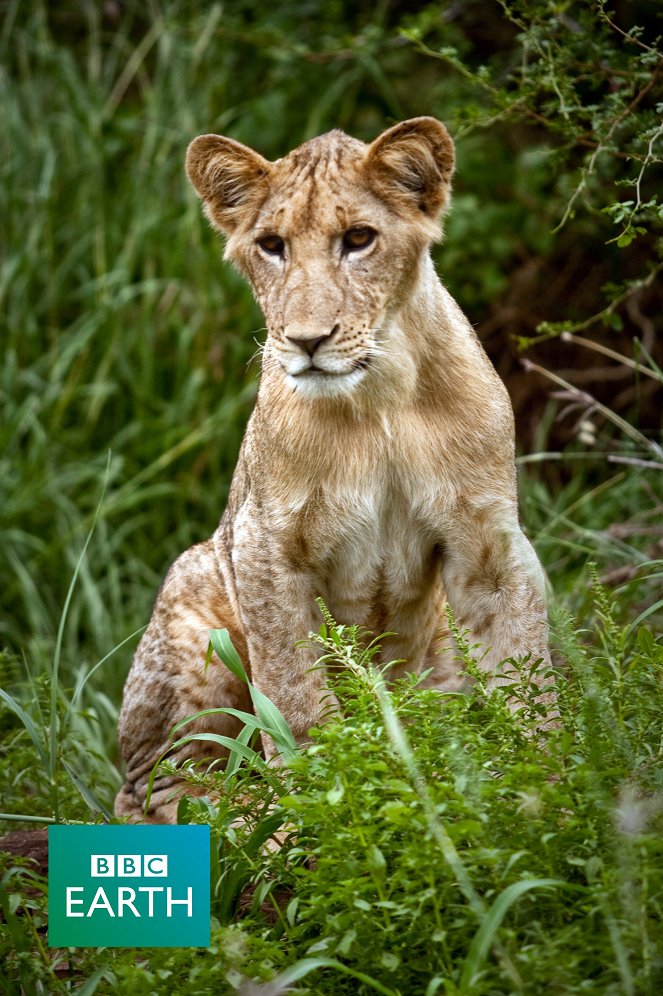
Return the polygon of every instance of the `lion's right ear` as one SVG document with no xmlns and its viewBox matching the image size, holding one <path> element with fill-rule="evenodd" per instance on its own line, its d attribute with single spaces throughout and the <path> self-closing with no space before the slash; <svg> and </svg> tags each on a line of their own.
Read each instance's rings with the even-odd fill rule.
<svg viewBox="0 0 663 996">
<path fill-rule="evenodd" d="M 233 139 L 212 134 L 207 134 L 194 139 L 188 147 L 186 158 L 186 169 L 189 179 L 204 203 L 206 212 L 211 221 L 226 235 L 230 235 L 247 215 L 258 208 L 269 192 L 269 179 L 271 164 L 256 152 Z"/>
</svg>

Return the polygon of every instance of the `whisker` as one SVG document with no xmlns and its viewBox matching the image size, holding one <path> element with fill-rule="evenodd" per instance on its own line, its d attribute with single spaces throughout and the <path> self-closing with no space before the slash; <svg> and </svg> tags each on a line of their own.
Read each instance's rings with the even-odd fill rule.
<svg viewBox="0 0 663 996">
<path fill-rule="evenodd" d="M 379 342 L 368 343 L 367 350 L 370 356 L 386 356 L 393 355 L 393 351 L 391 348 L 391 344 L 385 341 Z"/>
<path fill-rule="evenodd" d="M 262 342 L 256 338 L 256 335 L 262 333 L 267 333 L 268 331 L 266 327 L 254 331 L 252 337 L 257 347 L 255 351 L 248 360 L 245 368 L 248 369 L 254 361 L 264 353 L 266 346 L 266 340 Z"/>
</svg>

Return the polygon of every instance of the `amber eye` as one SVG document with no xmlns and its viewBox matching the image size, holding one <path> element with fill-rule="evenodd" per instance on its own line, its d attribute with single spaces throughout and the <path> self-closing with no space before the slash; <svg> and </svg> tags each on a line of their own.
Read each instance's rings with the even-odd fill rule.
<svg viewBox="0 0 663 996">
<path fill-rule="evenodd" d="M 367 247 L 374 241 L 377 234 L 376 231 L 369 227 L 358 227 L 350 229 L 343 234 L 343 248 L 347 251 L 351 251 L 363 249 Z"/>
<path fill-rule="evenodd" d="M 260 248 L 268 254 L 273 255 L 283 256 L 285 245 L 283 239 L 277 235 L 266 235 L 256 240 Z"/>
</svg>

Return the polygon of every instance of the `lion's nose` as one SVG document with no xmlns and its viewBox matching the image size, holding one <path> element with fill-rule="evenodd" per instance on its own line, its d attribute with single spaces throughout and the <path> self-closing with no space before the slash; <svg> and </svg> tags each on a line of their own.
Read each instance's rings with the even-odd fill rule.
<svg viewBox="0 0 663 996">
<path fill-rule="evenodd" d="M 338 330 L 339 326 L 335 325 L 333 329 L 328 333 L 323 335 L 304 335 L 300 329 L 285 333 L 285 338 L 299 348 L 305 353 L 312 357 L 320 345 L 333 337 Z"/>
</svg>

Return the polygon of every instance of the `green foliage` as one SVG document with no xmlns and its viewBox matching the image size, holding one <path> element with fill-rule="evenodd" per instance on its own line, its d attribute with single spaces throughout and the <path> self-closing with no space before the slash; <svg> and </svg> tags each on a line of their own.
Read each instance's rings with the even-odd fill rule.
<svg viewBox="0 0 663 996">
<path fill-rule="evenodd" d="M 282 803 L 297 826 L 298 845 L 314 854 L 313 868 L 302 866 L 297 875 L 299 928 L 317 952 L 344 957 L 399 992 L 423 992 L 435 976 L 466 985 L 475 976 L 463 967 L 479 928 L 518 882 L 545 881 L 510 907 L 495 964 L 477 966 L 472 992 L 500 991 L 510 985 L 527 992 L 572 991 L 587 977 L 602 991 L 621 984 L 625 991 L 655 990 L 653 976 L 647 976 L 660 913 L 660 770 L 661 646 L 649 635 L 627 643 L 599 592 L 602 647 L 596 654 L 579 644 L 568 621 L 561 628 L 570 672 L 557 676 L 561 715 L 560 728 L 546 735 L 544 749 L 535 731 L 510 713 L 503 694 L 455 696 L 442 703 L 437 693 L 418 690 L 408 681 L 398 687 L 390 701 L 411 758 L 404 756 L 391 734 L 372 676 L 346 675 L 339 685 L 345 708 L 343 721 L 326 725 L 295 773 L 296 791 Z M 627 954 L 621 981 L 615 959 L 617 942 Z M 642 656 L 643 645 L 654 647 L 659 662 Z M 629 911 L 621 891 L 631 890 Z M 617 666 L 622 680 L 612 680 Z M 440 829 L 449 841 L 441 845 Z"/>
<path fill-rule="evenodd" d="M 108 758 L 99 714 L 104 708 L 114 710 L 99 692 L 88 708 L 74 708 L 65 688 L 56 686 L 56 742 L 51 745 L 49 720 L 54 686 L 47 675 L 23 678 L 17 662 L 4 655 L 0 660 L 0 698 L 3 708 L 0 714 L 0 797 L 3 811 L 0 820 L 45 822 L 53 819 L 94 820 L 101 814 L 109 815 L 108 807 L 113 794 L 119 787 L 119 774 Z"/>
<path fill-rule="evenodd" d="M 244 284 L 227 267 L 182 173 L 185 144 L 201 131 L 226 132 L 276 158 L 311 135 L 339 126 L 368 141 L 397 118 L 432 113 L 451 124 L 460 162 L 445 244 L 435 252 L 443 277 L 482 335 L 508 385 L 535 453 L 524 458 L 521 485 L 525 518 L 554 588 L 560 726 L 542 737 L 524 662 L 515 718 L 501 692 L 442 697 L 406 681 L 389 692 L 372 663 L 376 646 L 368 635 L 327 618 L 318 637 L 342 709 L 298 755 L 268 701 L 258 700 L 223 772 L 192 765 L 185 774 L 197 796 L 181 802 L 181 820 L 210 822 L 213 839 L 214 929 L 210 951 L 48 951 L 45 939 L 45 884 L 11 857 L 0 869 L 0 989 L 30 993 L 223 993 L 273 980 L 269 992 L 354 993 L 657 993 L 663 988 L 660 719 L 663 678 L 660 509 L 663 505 L 660 434 L 661 115 L 661 27 L 652 4 L 592 2 L 357 4 L 348 0 L 210 3 L 4 3 L 0 40 L 0 245 L 3 364 L 0 369 L 0 646 L 0 798 L 10 815 L 89 819 L 113 804 L 116 714 L 130 653 L 168 563 L 186 546 L 209 535 L 221 513 L 256 383 L 254 355 L 262 321 Z M 548 351 L 522 378 L 511 357 L 513 337 Z M 257 749 L 260 730 L 278 734 L 289 768 L 268 766 Z M 563 453 L 554 419 L 560 400 L 577 422 Z M 544 412 L 544 389 L 523 390 L 523 377 L 552 376 L 557 398 Z M 585 381 L 576 389 L 573 369 L 584 356 Z M 172 734 L 187 740 L 185 721 Z"/>
<path fill-rule="evenodd" d="M 485 65 L 472 66 L 470 53 L 448 44 L 433 48 L 424 39 L 436 40 L 442 32 L 430 6 L 414 19 L 404 35 L 429 55 L 444 61 L 473 84 L 477 99 L 454 109 L 457 132 L 503 121 L 520 120 L 549 134 L 550 161 L 556 167 L 557 179 L 553 194 L 567 200 L 559 226 L 572 219 L 581 204 L 587 210 L 603 209 L 622 230 L 615 240 L 621 249 L 629 246 L 637 236 L 660 230 L 663 218 L 653 186 L 649 197 L 644 192 L 646 184 L 653 184 L 657 166 L 661 163 L 660 145 L 663 135 L 656 85 L 662 67 L 663 50 L 641 21 L 624 30 L 604 2 L 567 5 L 499 0 L 506 20 L 514 30 L 508 51 L 502 50 Z M 628 16 L 649 20 L 650 13 L 644 5 L 634 5 Z M 632 198 L 618 196 L 620 186 L 632 191 Z M 612 201 L 601 204 L 612 192 Z"/>
<path fill-rule="evenodd" d="M 209 787 L 218 799 L 190 798 L 179 807 L 181 820 L 210 823 L 214 845 L 215 917 L 227 924 L 250 887 L 241 926 L 216 927 L 210 951 L 153 951 L 138 963 L 124 951 L 99 951 L 94 961 L 98 992 L 232 992 L 246 979 L 278 978 L 270 992 L 297 980 L 301 992 L 328 994 L 381 992 L 391 996 L 413 993 L 578 992 L 655 993 L 663 981 L 663 951 L 659 929 L 663 906 L 663 750 L 659 725 L 663 700 L 663 644 L 648 629 L 623 627 L 616 622 L 613 601 L 594 576 L 597 633 L 580 640 L 574 619 L 561 615 L 555 627 L 566 666 L 554 675 L 560 714 L 557 727 L 540 732 L 535 687 L 524 677 L 514 688 L 451 695 L 421 689 L 411 676 L 387 689 L 384 671 L 372 668 L 366 633 L 326 620 L 318 636 L 341 712 L 313 734 L 312 744 L 263 777 L 254 771 L 216 774 Z M 20 972 L 19 953 L 40 926 L 44 902 L 24 895 L 31 882 L 10 871 L 15 918 L 7 921 L 15 936 L 9 971 Z M 82 965 L 71 972 L 84 979 Z"/>
</svg>

